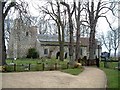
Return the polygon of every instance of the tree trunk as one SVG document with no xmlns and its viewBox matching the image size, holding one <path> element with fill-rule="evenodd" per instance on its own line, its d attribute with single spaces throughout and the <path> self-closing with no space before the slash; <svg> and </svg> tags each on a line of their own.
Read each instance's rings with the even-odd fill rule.
<svg viewBox="0 0 120 90">
<path fill-rule="evenodd" d="M 60 56 L 60 60 L 63 61 L 64 59 L 64 27 L 65 26 L 61 25 L 62 31 L 62 40 L 60 46 L 61 44 L 60 48 L 61 46 Z"/>
<path fill-rule="evenodd" d="M 91 28 L 90 36 L 89 41 L 89 60 L 94 60 L 95 58 L 95 46 L 96 48 L 95 41 L 95 28 Z"/>
<path fill-rule="evenodd" d="M 117 49 L 115 48 L 114 57 L 116 61 L 116 53 Z"/>
<path fill-rule="evenodd" d="M 74 60 L 78 60 L 80 57 L 80 30 L 81 29 L 77 28 L 76 39 L 76 59 Z"/>
<path fill-rule="evenodd" d="M 60 49 L 60 60 L 63 61 L 64 59 L 64 30 L 63 25 L 61 21 L 60 10 L 60 6 L 58 2 L 57 1 L 58 11 L 58 19 L 57 17 L 58 21 L 58 24 L 57 22 L 58 28 L 59 39 Z M 61 31 L 59 30 L 62 30 L 62 34 L 61 36 Z M 60 27 L 61 27 L 61 28 L 60 29 Z"/>
<path fill-rule="evenodd" d="M 2 62 L 0 63 L 1 65 L 5 65 L 6 63 L 6 53 L 5 40 L 4 27 L 4 19 L 5 19 L 3 15 L 3 2 L 0 2 L 0 7 L 1 11 L 0 9 L 1 13 L 0 11 L 1 16 L 0 14 L 1 18 L 0 16 L 1 22 L 1 30 L 2 30 L 0 34 L 2 35 L 0 35 L 1 37 L 0 43 L 1 42 L 0 44 L 2 46 L 0 48 L 2 48 L 1 51 L 2 49 L 1 54 L 1 58 L 0 58 Z"/>
<path fill-rule="evenodd" d="M 57 22 L 58 32 L 58 38 L 60 46 L 59 48 L 60 52 L 60 60 L 62 60 L 62 52 L 61 54 L 62 49 L 61 36 L 60 28 L 60 24 L 58 23 Z"/>
<path fill-rule="evenodd" d="M 4 23 L 4 17 L 3 19 L 2 22 L 3 20 L 2 27 L 3 32 L 2 35 L 2 45 L 3 43 L 2 48 L 3 46 L 2 51 L 3 55 L 2 60 L 2 65 L 5 65 L 6 63 L 6 56 L 7 58 L 6 51 L 5 40 L 5 36 Z"/>
<path fill-rule="evenodd" d="M 95 58 L 95 52 L 96 48 L 95 41 L 95 31 L 96 27 L 95 29 L 98 17 L 98 15 L 96 12 L 97 15 L 95 17 L 94 14 L 95 16 L 94 9 L 94 3 L 92 0 L 91 5 L 91 11 L 90 11 L 88 6 L 89 18 L 90 28 L 90 32 L 89 45 L 89 60 L 94 60 Z M 89 3 L 88 4 L 89 6 Z"/>
<path fill-rule="evenodd" d="M 70 64 L 72 66 L 74 66 L 74 54 L 73 56 L 74 52 L 74 45 L 73 32 L 73 28 L 72 17 L 73 13 L 75 10 L 75 2 L 74 5 L 72 12 L 71 13 L 70 8 L 69 4 L 68 4 L 64 2 L 60 2 L 61 4 L 67 7 L 68 17 L 69 26 L 70 38 L 69 46 L 69 50 Z"/>
<path fill-rule="evenodd" d="M 80 12 L 81 14 L 80 7 L 80 0 L 78 3 L 78 14 L 77 16 L 75 11 L 75 15 L 77 26 L 76 39 L 76 46 L 75 55 L 75 59 L 77 62 L 79 58 L 80 60 Z"/>
<path fill-rule="evenodd" d="M 61 40 L 61 36 L 60 27 L 59 23 L 57 23 L 58 31 L 58 37 L 59 43 L 60 47 L 59 45 L 60 54 L 60 58 L 59 58 L 62 62 L 64 59 L 64 42 L 65 41 Z M 64 37 L 63 36 L 63 38 L 64 38 Z"/>
<path fill-rule="evenodd" d="M 111 49 L 109 49 L 109 58 L 111 55 Z"/>
<path fill-rule="evenodd" d="M 3 52 L 2 48 L 3 50 L 2 45 L 3 47 L 2 39 L 3 35 L 1 34 L 3 33 L 2 26 L 3 26 L 2 22 L 3 24 L 2 19 L 2 10 L 3 12 L 2 7 L 2 2 L 0 0 L 0 65 L 2 65 L 2 60 L 3 62 L 2 56 L 3 58 L 3 53 L 1 52 Z"/>
<path fill-rule="evenodd" d="M 73 67 L 74 63 L 74 54 L 73 56 L 74 52 L 74 46 L 73 33 L 73 28 L 72 17 L 69 13 L 69 25 L 70 35 L 70 39 L 69 50 L 70 62 L 70 63 Z"/>
<path fill-rule="evenodd" d="M 64 59 L 64 44 L 63 43 L 65 42 L 61 41 L 60 46 L 60 60 L 63 61 Z"/>
</svg>

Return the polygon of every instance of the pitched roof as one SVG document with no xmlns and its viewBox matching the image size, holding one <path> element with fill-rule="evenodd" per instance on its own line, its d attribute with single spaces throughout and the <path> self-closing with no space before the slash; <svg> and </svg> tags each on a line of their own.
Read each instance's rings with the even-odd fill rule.
<svg viewBox="0 0 120 90">
<path fill-rule="evenodd" d="M 54 45 L 58 46 L 59 45 L 58 40 L 58 35 L 54 35 L 42 34 L 38 34 L 38 39 L 41 43 L 43 45 L 52 45 L 53 46 Z M 83 46 L 89 46 L 89 38 L 87 37 L 81 37 L 80 40 L 80 45 Z M 64 44 L 67 45 L 69 44 L 69 40 L 66 39 Z M 97 47 L 97 43 L 98 41 L 96 38 L 95 43 Z M 74 44 L 75 45 L 76 45 L 75 41 Z"/>
</svg>

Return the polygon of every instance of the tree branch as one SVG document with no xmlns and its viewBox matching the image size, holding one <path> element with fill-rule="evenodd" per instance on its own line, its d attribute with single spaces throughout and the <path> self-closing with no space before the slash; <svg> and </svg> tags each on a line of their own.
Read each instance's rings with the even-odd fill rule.
<svg viewBox="0 0 120 90">
<path fill-rule="evenodd" d="M 11 2 L 5 11 L 5 13 L 3 13 L 3 15 L 4 19 L 5 19 L 8 13 L 12 6 L 13 8 L 16 4 L 16 2 Z M 4 6 L 5 6 L 5 5 L 4 4 Z"/>
<path fill-rule="evenodd" d="M 99 0 L 97 7 L 95 19 L 95 21 L 100 17 L 98 17 L 100 6 L 101 2 Z"/>
<path fill-rule="evenodd" d="M 74 13 L 76 6 L 74 1 L 73 11 L 72 9 L 71 14 L 72 15 Z"/>
<path fill-rule="evenodd" d="M 110 30 L 114 30 L 111 25 L 107 17 L 105 16 L 98 16 L 100 17 L 104 17 L 109 25 L 109 27 L 112 29 Z"/>
<path fill-rule="evenodd" d="M 113 8 L 114 9 L 115 7 L 115 6 L 112 8 L 108 7 L 104 7 L 106 6 L 102 7 L 99 9 L 99 13 L 102 9 L 106 9 L 105 8 L 111 11 L 114 16 L 115 16 Z"/>
<path fill-rule="evenodd" d="M 57 17 L 58 17 L 55 13 L 55 11 L 54 11 L 52 2 L 50 2 L 51 7 L 53 14 Z"/>
</svg>

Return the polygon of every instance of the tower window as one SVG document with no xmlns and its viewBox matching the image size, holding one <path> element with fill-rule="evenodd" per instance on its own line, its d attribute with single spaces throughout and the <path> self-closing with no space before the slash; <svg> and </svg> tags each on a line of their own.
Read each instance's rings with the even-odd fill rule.
<svg viewBox="0 0 120 90">
<path fill-rule="evenodd" d="M 28 32 L 26 32 L 26 36 L 28 36 Z"/>
</svg>

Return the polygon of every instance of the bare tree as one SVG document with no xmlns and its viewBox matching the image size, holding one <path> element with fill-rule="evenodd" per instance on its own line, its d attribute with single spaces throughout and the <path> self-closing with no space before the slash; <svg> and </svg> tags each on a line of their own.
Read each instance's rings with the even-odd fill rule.
<svg viewBox="0 0 120 90">
<path fill-rule="evenodd" d="M 117 50 L 119 46 L 120 41 L 119 36 L 120 38 L 119 31 L 120 27 L 119 27 L 116 29 L 111 31 L 112 35 L 111 38 L 112 36 L 112 46 L 114 50 L 114 55 L 116 61 L 117 54 Z"/>
<path fill-rule="evenodd" d="M 110 11 L 111 11 L 114 16 L 114 10 L 113 10 L 115 7 L 115 3 L 113 2 L 107 2 L 100 0 L 97 2 L 96 3 L 97 3 L 97 7 L 95 6 L 95 1 L 93 0 L 91 0 L 91 2 L 88 1 L 85 5 L 86 6 L 86 10 L 88 14 L 88 20 L 90 28 L 90 32 L 89 45 L 89 60 L 91 60 L 95 59 L 95 39 L 96 27 L 98 20 L 100 17 L 104 17 L 108 23 L 111 28 L 111 24 L 110 24 L 108 19 L 106 15 L 107 12 Z M 96 7 L 96 9 L 94 8 Z"/>
<path fill-rule="evenodd" d="M 100 37 L 103 44 L 107 49 L 110 55 L 111 55 L 112 45 L 112 35 L 111 31 L 108 31 L 106 35 L 102 34 L 100 36 L 102 37 Z"/>
<path fill-rule="evenodd" d="M 15 3 L 13 2 L 12 1 L 6 9 L 4 13 L 3 11 L 5 10 L 3 10 L 5 6 L 6 2 L 1 2 L 0 0 L 0 2 L 2 6 L 2 21 L 1 19 L 2 23 L 2 34 L 1 32 L 2 36 L 1 34 L 2 38 L 2 61 L 1 65 L 5 65 L 6 63 L 5 59 L 6 61 L 6 49 L 5 42 L 5 38 L 4 31 L 5 33 L 4 26 L 4 21 L 11 7 L 15 6 Z"/>
<path fill-rule="evenodd" d="M 70 5 L 65 2 L 60 2 L 62 5 L 66 6 L 68 15 L 69 28 L 70 36 L 69 49 L 70 63 L 72 67 L 74 64 L 74 54 L 73 56 L 74 52 L 74 45 L 73 32 L 73 25 L 72 16 L 75 10 L 75 1 L 72 9 L 72 10 L 71 12 Z"/>
<path fill-rule="evenodd" d="M 43 12 L 47 14 L 56 22 L 58 30 L 58 38 L 60 46 L 60 60 L 62 60 L 63 62 L 64 58 L 64 32 L 66 21 L 66 19 L 61 17 L 63 16 L 62 15 L 64 14 L 65 17 L 65 10 L 63 10 L 63 14 L 62 12 L 61 14 L 62 10 L 61 12 L 60 2 L 58 0 L 54 1 L 57 3 L 55 4 L 52 2 L 51 1 L 47 3 L 50 5 L 51 10 L 50 12 L 50 9 L 47 8 L 43 6 L 44 7 L 40 8 Z M 58 8 L 57 9 L 57 10 L 54 9 Z"/>
<path fill-rule="evenodd" d="M 80 33 L 81 29 L 80 31 L 81 28 L 80 27 L 82 23 L 83 22 L 79 20 L 82 20 L 80 19 L 82 10 L 83 10 L 82 3 L 81 5 L 82 1 L 80 0 L 78 0 L 77 4 L 78 2 L 78 6 L 77 6 L 75 1 L 74 0 L 76 8 L 75 10 L 75 14 L 76 26 L 76 43 L 75 56 L 75 60 L 78 60 L 80 57 Z"/>
<path fill-rule="evenodd" d="M 5 36 L 4 31 L 5 33 L 4 27 L 4 23 L 5 19 L 8 14 L 8 13 L 12 7 L 13 7 L 18 10 L 19 10 L 20 14 L 23 15 L 24 14 L 25 15 L 27 13 L 26 8 L 27 5 L 25 5 L 26 3 L 25 2 L 21 2 L 21 4 L 19 4 L 16 2 L 12 2 L 12 1 L 8 3 L 6 2 L 1 2 L 0 0 L 0 2 L 2 6 L 2 24 L 3 22 L 2 27 L 2 32 L 4 32 L 0 34 L 2 34 L 2 61 L 1 65 L 5 65 L 6 63 L 6 51 L 5 40 Z"/>
</svg>

